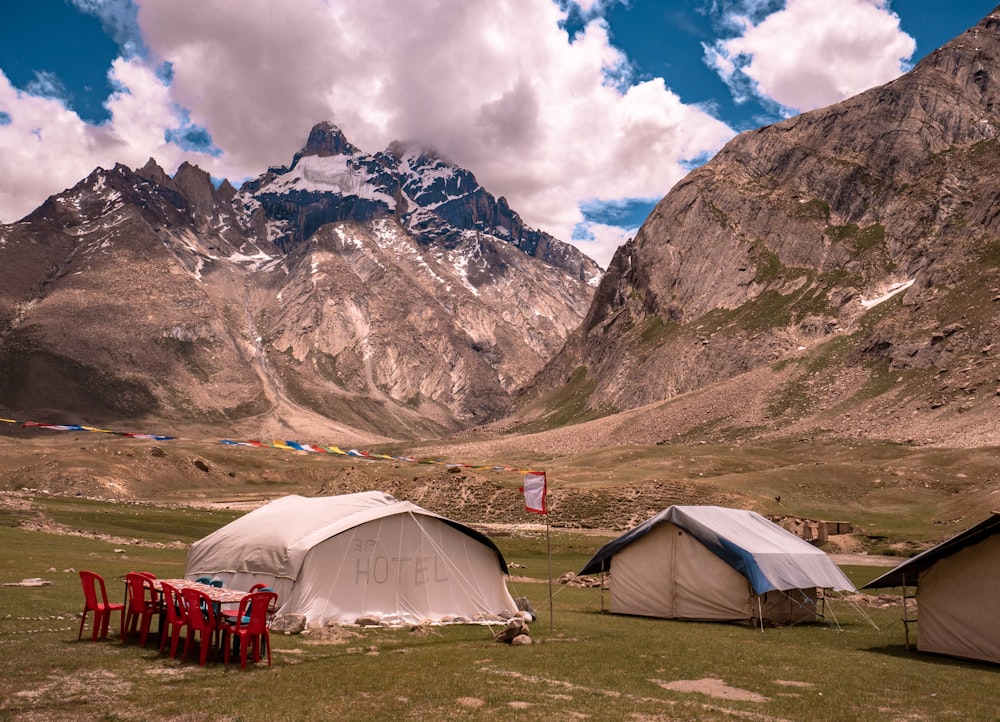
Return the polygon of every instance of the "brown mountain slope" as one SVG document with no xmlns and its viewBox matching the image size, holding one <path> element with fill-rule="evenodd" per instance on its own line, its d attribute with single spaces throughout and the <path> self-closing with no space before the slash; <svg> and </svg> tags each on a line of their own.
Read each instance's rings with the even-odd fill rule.
<svg viewBox="0 0 1000 722">
<path fill-rule="evenodd" d="M 373 156 L 359 152 L 329 123 L 318 125 L 290 168 L 273 168 L 238 192 L 225 182 L 215 189 L 207 173 L 184 163 L 171 178 L 151 160 L 141 169 L 99 169 L 18 223 L 0 227 L 0 408 L 4 415 L 47 422 L 127 426 L 173 434 L 194 426 L 220 428 L 224 434 L 269 437 L 335 435 L 344 443 L 439 435 L 499 417 L 582 320 L 601 270 L 576 249 L 523 224 L 515 212 L 480 186 L 472 174 L 427 151 L 404 145 Z"/>
<path fill-rule="evenodd" d="M 693 172 L 661 201 L 635 237 L 616 253 L 582 328 L 540 380 L 544 398 L 526 413 L 554 422 L 556 399 L 565 399 L 567 381 L 579 391 L 578 418 L 641 406 L 721 383 L 724 396 L 756 398 L 761 411 L 751 420 L 725 410 L 701 427 L 704 433 L 752 437 L 793 431 L 928 440 L 973 438 L 993 444 L 1000 440 L 998 315 L 1000 306 L 1000 18 L 996 11 L 975 27 L 928 56 L 907 75 L 844 102 L 738 136 L 707 164 Z M 698 428 L 695 414 L 679 420 L 689 433 Z"/>
<path fill-rule="evenodd" d="M 176 404 L 198 420 L 222 416 L 237 408 L 253 409 L 258 402 L 253 370 L 243 357 L 240 333 L 225 322 L 234 312 L 214 290 L 217 277 L 199 278 L 198 253 L 208 255 L 208 244 L 224 245 L 224 238 L 199 238 L 168 203 L 157 209 L 132 172 L 120 167 L 110 171 L 96 171 L 74 189 L 52 199 L 5 236 L 3 279 L 22 279 L 27 283 L 3 286 L 10 291 L 0 306 L 4 313 L 0 389 L 7 407 L 40 413 L 85 414 L 89 418 L 141 418 Z M 199 406 L 195 396 L 186 392 L 211 379 L 220 403 Z"/>
</svg>

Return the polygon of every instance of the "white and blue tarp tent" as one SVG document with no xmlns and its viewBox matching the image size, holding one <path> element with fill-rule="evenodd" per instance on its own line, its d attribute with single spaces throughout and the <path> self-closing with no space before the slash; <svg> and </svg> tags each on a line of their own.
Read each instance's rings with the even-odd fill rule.
<svg viewBox="0 0 1000 722">
<path fill-rule="evenodd" d="M 610 612 L 675 619 L 785 624 L 816 619 L 820 590 L 854 591 L 855 587 L 824 552 L 755 512 L 714 506 L 671 506 L 602 547 L 581 570 L 580 575 L 610 572 Z"/>
<path fill-rule="evenodd" d="M 207 577 L 222 580 L 225 587 L 244 589 L 261 582 L 278 592 L 278 614 L 303 614 L 309 624 L 354 623 L 360 618 L 373 619 L 385 624 L 461 621 L 495 621 L 518 611 L 506 587 L 507 565 L 500 551 L 488 537 L 468 527 L 381 492 L 373 491 L 327 497 L 285 496 L 252 511 L 192 544 L 187 555 L 185 578 Z"/>
</svg>

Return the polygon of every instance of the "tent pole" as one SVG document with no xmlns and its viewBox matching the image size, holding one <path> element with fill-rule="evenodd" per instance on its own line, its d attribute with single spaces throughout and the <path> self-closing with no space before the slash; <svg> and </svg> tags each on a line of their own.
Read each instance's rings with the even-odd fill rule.
<svg viewBox="0 0 1000 722">
<path fill-rule="evenodd" d="M 908 617 L 907 593 L 905 576 L 905 572 L 902 576 L 902 596 L 904 635 L 904 649 L 909 650 L 910 648 L 909 625 L 910 621 Z"/>
<path fill-rule="evenodd" d="M 761 599 L 758 593 L 757 597 L 759 617 L 761 632 L 764 633 L 764 624 L 762 610 Z"/>
<path fill-rule="evenodd" d="M 550 528 L 547 510 L 544 515 L 546 524 L 547 555 L 548 561 L 548 573 L 550 624 L 550 635 L 554 628 L 553 593 L 552 570 Z"/>
</svg>

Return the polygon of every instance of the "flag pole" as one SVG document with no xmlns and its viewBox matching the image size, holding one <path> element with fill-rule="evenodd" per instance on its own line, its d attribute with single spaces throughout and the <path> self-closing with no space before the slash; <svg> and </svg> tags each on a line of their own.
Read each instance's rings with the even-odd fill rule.
<svg viewBox="0 0 1000 722">
<path fill-rule="evenodd" d="M 550 529 L 548 511 L 544 514 L 546 525 L 547 555 L 548 561 L 548 575 L 550 623 L 550 635 L 554 630 L 553 587 L 552 572 L 551 546 Z"/>
<path fill-rule="evenodd" d="M 525 510 L 543 515 L 545 519 L 548 568 L 550 633 L 554 630 L 553 590 L 550 525 L 546 500 L 547 490 L 546 471 L 524 471 L 524 482 L 520 490 L 524 495 Z"/>
</svg>

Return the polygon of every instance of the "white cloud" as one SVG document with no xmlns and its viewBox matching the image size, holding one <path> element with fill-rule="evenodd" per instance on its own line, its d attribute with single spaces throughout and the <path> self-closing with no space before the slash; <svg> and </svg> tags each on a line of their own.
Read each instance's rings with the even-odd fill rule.
<svg viewBox="0 0 1000 722">
<path fill-rule="evenodd" d="M 0 125 L 0 180 L 0 219 L 9 223 L 29 213 L 49 196 L 75 184 L 98 166 L 111 168 L 117 161 L 136 168 L 152 156 L 171 172 L 185 159 L 203 165 L 210 157 L 185 152 L 164 140 L 166 129 L 180 125 L 181 117 L 170 99 L 169 90 L 149 67 L 137 60 L 127 61 L 120 58 L 114 62 L 110 75 L 119 90 L 109 98 L 107 104 L 112 113 L 111 123 L 95 126 L 84 122 L 57 97 L 45 97 L 19 91 L 11 85 L 7 77 L 0 71 L 0 109 L 10 121 Z"/>
<path fill-rule="evenodd" d="M 111 75 L 121 89 L 113 94 L 105 104 L 113 119 L 112 127 L 115 136 L 130 154 L 136 149 L 147 149 L 146 157 L 157 156 L 158 161 L 169 163 L 176 152 L 166 146 L 164 139 L 167 128 L 176 125 L 175 111 L 170 96 L 170 90 L 149 67 L 138 61 L 126 61 L 120 58 L 113 62 Z"/>
<path fill-rule="evenodd" d="M 0 108 L 10 121 L 0 127 L 0 179 L 0 217 L 12 221 L 24 215 L 43 201 L 46 196 L 80 180 L 94 168 L 95 148 L 103 144 L 104 131 L 87 126 L 58 99 L 19 92 L 11 86 L 6 76 L 0 73 Z"/>
<path fill-rule="evenodd" d="M 727 19 L 743 31 L 737 37 L 721 40 L 706 49 L 706 60 L 730 86 L 737 101 L 746 100 L 751 93 L 788 109 L 804 111 L 835 103 L 869 88 L 890 81 L 909 69 L 907 62 L 915 50 L 915 40 L 900 29 L 899 17 L 890 10 L 887 0 L 838 0 L 834 5 L 826 0 L 787 0 L 784 9 L 774 12 L 755 24 L 747 14 L 735 13 Z"/>
<path fill-rule="evenodd" d="M 142 51 L 143 45 L 139 29 L 136 23 L 136 9 L 132 0 L 66 0 L 72 5 L 82 12 L 96 16 L 100 21 L 105 33 L 116 42 L 126 58 L 131 58 Z"/>
<path fill-rule="evenodd" d="M 577 6 L 584 15 L 589 15 L 600 10 L 615 0 L 573 0 L 573 4 Z"/>
<path fill-rule="evenodd" d="M 607 269 L 614 254 L 618 247 L 632 238 L 638 232 L 638 227 L 628 228 L 592 222 L 584 222 L 577 226 L 576 231 L 578 238 L 572 242 L 603 268 Z M 578 239 L 582 235 L 583 239 Z"/>
<path fill-rule="evenodd" d="M 54 73 L 47 71 L 40 71 L 36 70 L 34 79 L 27 84 L 26 88 L 26 92 L 32 95 L 40 97 L 61 100 L 65 101 L 68 96 L 66 89 L 61 80 Z"/>
<path fill-rule="evenodd" d="M 111 121 L 96 129 L 54 104 L 36 113 L 37 99 L 18 93 L 5 82 L 0 87 L 0 107 L 13 121 L 0 127 L 0 170 L 6 178 L 37 175 L 25 188 L 2 187 L 0 217 L 7 222 L 31 210 L 48 195 L 73 184 L 97 165 L 140 165 L 151 155 L 170 173 L 184 157 L 216 176 L 240 180 L 289 161 L 316 121 L 331 120 L 360 148 L 374 153 L 397 139 L 415 139 L 433 146 L 454 162 L 472 170 L 487 190 L 505 197 L 526 222 L 567 241 L 582 218 L 581 200 L 663 196 L 686 172 L 682 161 L 716 151 L 734 132 L 699 107 L 685 105 L 658 78 L 621 90 L 617 82 L 629 74 L 629 60 L 611 44 L 604 20 L 594 19 L 572 41 L 559 24 L 566 16 L 553 0 L 512 0 L 500 4 L 453 0 L 401 3 L 391 0 L 244 0 L 238 4 L 198 0 L 136 0 L 143 53 L 117 60 L 111 72 L 123 90 L 108 100 Z M 221 153 L 216 157 L 186 153 L 164 141 L 165 131 L 180 125 L 182 108 L 194 125 L 206 128 Z M 172 82 L 165 86 L 153 72 L 163 61 L 172 64 Z M 94 13 L 121 10 L 121 2 L 106 4 L 92 0 Z M 34 128 L 40 128 L 43 143 L 31 143 Z M 590 13 L 601 3 L 583 2 L 578 4 Z"/>
</svg>

